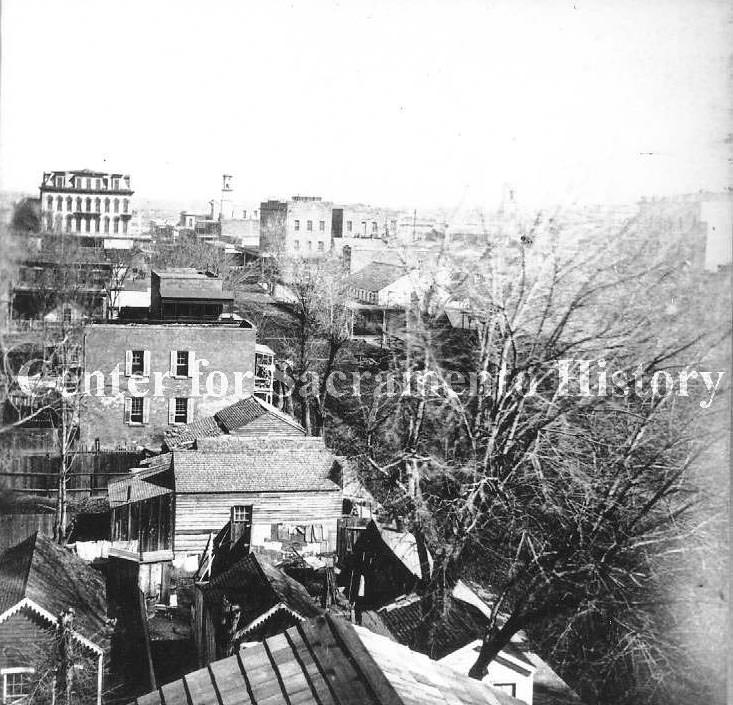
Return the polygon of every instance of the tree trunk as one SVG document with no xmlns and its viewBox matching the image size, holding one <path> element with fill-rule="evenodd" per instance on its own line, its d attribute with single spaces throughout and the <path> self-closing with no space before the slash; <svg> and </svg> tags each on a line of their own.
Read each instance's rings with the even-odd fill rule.
<svg viewBox="0 0 733 705">
<path fill-rule="evenodd" d="M 58 478 L 56 516 L 56 524 L 54 530 L 56 541 L 62 545 L 66 543 L 66 527 L 68 519 L 67 482 L 66 474 L 62 467 L 61 471 Z"/>
<path fill-rule="evenodd" d="M 488 634 L 484 638 L 478 657 L 476 661 L 469 671 L 469 677 L 480 680 L 486 675 L 486 671 L 488 666 L 505 646 L 510 642 L 512 636 L 518 632 L 523 626 L 521 617 L 512 614 L 503 626 L 499 629 L 494 629 Z"/>
</svg>

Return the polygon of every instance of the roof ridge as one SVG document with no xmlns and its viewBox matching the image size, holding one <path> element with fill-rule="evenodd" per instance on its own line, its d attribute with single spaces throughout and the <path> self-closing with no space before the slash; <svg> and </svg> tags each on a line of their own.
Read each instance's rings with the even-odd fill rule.
<svg viewBox="0 0 733 705">
<path fill-rule="evenodd" d="M 375 701 L 381 705 L 405 705 L 403 701 L 372 655 L 353 628 L 351 624 L 338 618 L 327 612 L 325 616 L 325 621 L 337 642 L 373 696 Z"/>
<path fill-rule="evenodd" d="M 33 540 L 30 543 L 31 549 L 23 578 L 22 595 L 26 596 L 28 581 L 30 575 L 34 557 L 36 552 L 36 545 L 39 534 L 38 530 L 28 538 Z"/>
</svg>

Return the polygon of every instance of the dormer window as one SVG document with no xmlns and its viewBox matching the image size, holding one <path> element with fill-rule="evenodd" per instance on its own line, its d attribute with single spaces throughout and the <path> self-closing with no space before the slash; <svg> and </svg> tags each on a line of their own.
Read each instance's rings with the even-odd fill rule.
<svg viewBox="0 0 733 705">
<path fill-rule="evenodd" d="M 64 186 L 64 176 L 62 175 L 57 175 L 55 178 L 55 184 L 57 188 L 63 188 Z"/>
</svg>

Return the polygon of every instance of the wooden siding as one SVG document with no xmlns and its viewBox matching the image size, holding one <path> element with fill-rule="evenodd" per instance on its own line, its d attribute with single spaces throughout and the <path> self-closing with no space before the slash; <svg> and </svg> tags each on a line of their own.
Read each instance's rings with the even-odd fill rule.
<svg viewBox="0 0 733 705">
<path fill-rule="evenodd" d="M 53 640 L 53 632 L 49 629 L 41 626 L 42 622 L 30 609 L 23 609 L 0 624 L 0 668 L 13 667 L 33 667 L 44 660 L 50 650 Z"/>
<path fill-rule="evenodd" d="M 46 536 L 53 536 L 55 520 L 55 515 L 50 513 L 42 514 L 14 514 L 0 515 L 0 551 L 16 545 L 37 531 Z"/>
<path fill-rule="evenodd" d="M 333 525 L 334 531 L 341 514 L 342 499 L 340 489 L 328 492 L 235 493 L 187 494 L 176 494 L 174 549 L 175 553 L 202 553 L 210 534 L 216 534 L 230 519 L 230 508 L 235 505 L 253 505 L 253 527 L 282 523 L 315 524 Z"/>
</svg>

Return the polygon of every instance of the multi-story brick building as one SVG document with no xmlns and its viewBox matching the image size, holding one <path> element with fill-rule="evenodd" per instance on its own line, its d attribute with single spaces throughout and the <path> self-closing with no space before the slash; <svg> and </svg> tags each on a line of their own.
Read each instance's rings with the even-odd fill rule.
<svg viewBox="0 0 733 705">
<path fill-rule="evenodd" d="M 269 200 L 260 205 L 260 250 L 268 254 L 282 254 L 308 256 L 321 255 L 331 250 L 332 230 L 333 204 L 318 197 L 304 196 L 295 196 L 286 201 Z"/>
<path fill-rule="evenodd" d="M 271 367 L 273 353 L 268 347 L 256 345 L 256 329 L 248 321 L 235 321 L 230 323 L 215 322 L 186 324 L 149 322 L 92 324 L 85 328 L 83 349 L 85 377 L 85 393 L 81 401 L 80 424 L 80 439 L 83 444 L 105 449 L 137 446 L 160 447 L 165 431 L 174 425 L 186 424 L 202 416 L 208 416 L 254 392 L 268 399 L 272 380 L 260 370 Z"/>
<path fill-rule="evenodd" d="M 43 226 L 49 229 L 92 236 L 122 236 L 127 235 L 132 214 L 131 199 L 134 192 L 131 188 L 129 175 L 85 170 L 75 171 L 59 171 L 45 172 L 40 187 L 41 211 Z"/>
</svg>

